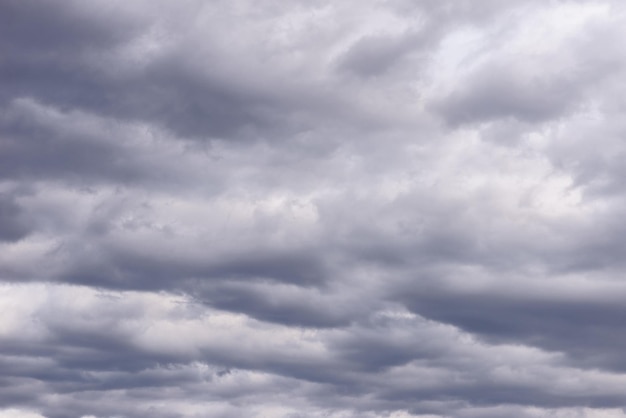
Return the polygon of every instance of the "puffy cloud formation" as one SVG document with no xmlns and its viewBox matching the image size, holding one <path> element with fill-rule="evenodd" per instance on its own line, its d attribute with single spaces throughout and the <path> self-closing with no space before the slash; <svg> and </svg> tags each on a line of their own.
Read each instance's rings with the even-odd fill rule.
<svg viewBox="0 0 626 418">
<path fill-rule="evenodd" d="M 626 8 L 618 1 L 369 0 L 331 1 L 0 0 L 0 418 L 342 417 L 437 418 L 626 417 L 626 361 L 624 357 L 626 309 L 625 207 L 626 105 Z"/>
</svg>

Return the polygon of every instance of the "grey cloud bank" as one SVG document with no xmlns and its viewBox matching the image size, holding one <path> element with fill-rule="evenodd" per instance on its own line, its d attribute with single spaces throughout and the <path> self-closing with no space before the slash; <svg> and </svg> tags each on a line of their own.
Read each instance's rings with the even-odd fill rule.
<svg viewBox="0 0 626 418">
<path fill-rule="evenodd" d="M 624 256 L 624 98 L 626 9 L 616 1 L 376 1 L 360 2 L 144 1 L 0 1 L 0 366 L 0 418 L 130 417 L 626 417 L 626 364 L 623 359 L 626 289 Z"/>
</svg>

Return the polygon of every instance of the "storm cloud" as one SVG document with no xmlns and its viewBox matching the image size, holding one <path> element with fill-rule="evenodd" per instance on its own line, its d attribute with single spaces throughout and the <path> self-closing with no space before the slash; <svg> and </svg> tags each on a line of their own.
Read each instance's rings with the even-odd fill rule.
<svg viewBox="0 0 626 418">
<path fill-rule="evenodd" d="M 626 10 L 618 1 L 288 1 L 157 1 L 0 0 L 0 417 L 50 418 L 177 417 L 626 417 L 626 335 L 622 328 L 626 320 L 625 134 Z"/>
</svg>

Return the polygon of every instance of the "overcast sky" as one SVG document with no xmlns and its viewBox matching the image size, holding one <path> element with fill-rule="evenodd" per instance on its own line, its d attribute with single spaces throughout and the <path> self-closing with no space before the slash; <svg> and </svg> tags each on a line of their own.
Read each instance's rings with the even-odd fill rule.
<svg viewBox="0 0 626 418">
<path fill-rule="evenodd" d="M 626 151 L 626 5 L 620 0 L 336 0 L 0 0 L 0 418 L 236 418 L 240 417 L 429 418 L 626 418 Z"/>
</svg>

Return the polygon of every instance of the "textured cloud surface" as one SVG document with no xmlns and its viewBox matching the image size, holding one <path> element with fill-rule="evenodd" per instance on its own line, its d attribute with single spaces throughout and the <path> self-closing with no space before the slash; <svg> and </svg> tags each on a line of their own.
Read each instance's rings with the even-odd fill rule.
<svg viewBox="0 0 626 418">
<path fill-rule="evenodd" d="M 345 418 L 626 417 L 626 251 L 626 169 L 622 167 L 626 154 L 626 7 L 618 1 L 422 1 L 394 0 L 367 1 L 137 0 L 0 0 L 0 418 L 340 417 Z"/>
</svg>

